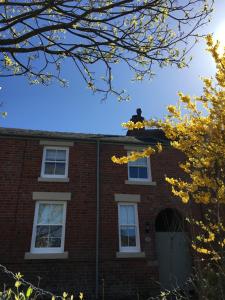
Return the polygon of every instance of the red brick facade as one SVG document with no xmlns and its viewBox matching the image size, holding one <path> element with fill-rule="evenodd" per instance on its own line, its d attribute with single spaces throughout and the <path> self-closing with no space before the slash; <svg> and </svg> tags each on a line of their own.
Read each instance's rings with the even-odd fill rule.
<svg viewBox="0 0 225 300">
<path fill-rule="evenodd" d="M 182 159 L 182 155 L 167 146 L 165 151 L 152 157 L 151 162 L 152 181 L 157 185 L 140 185 L 125 184 L 128 174 L 126 165 L 116 165 L 112 163 L 111 156 L 115 154 L 120 155 L 126 154 L 125 145 L 147 144 L 132 137 L 121 137 L 85 136 L 81 138 L 75 135 L 56 135 L 40 132 L 6 130 L 0 129 L 0 150 L 0 237 L 1 241 L 0 254 L 0 263 L 7 266 L 10 270 L 23 273 L 26 279 L 37 285 L 37 276 L 41 276 L 40 287 L 47 289 L 59 294 L 65 291 L 76 293 L 82 290 L 88 300 L 96 297 L 108 299 L 141 299 L 154 294 L 159 286 L 155 283 L 159 280 L 157 256 L 155 246 L 155 219 L 159 212 L 166 207 L 175 207 L 184 215 L 189 206 L 184 206 L 177 200 L 172 197 L 168 186 L 164 180 L 165 175 L 177 177 L 182 175 L 179 170 L 178 164 Z M 35 206 L 35 201 L 32 197 L 33 192 L 71 192 L 71 200 L 67 202 L 65 234 L 65 250 L 68 254 L 68 258 L 62 259 L 25 259 L 25 253 L 30 252 Z M 122 258 L 115 255 L 119 250 L 118 225 L 118 209 L 114 194 L 131 194 L 140 195 L 140 201 L 138 207 L 139 226 L 141 251 L 145 253 L 145 257 L 134 257 Z M 43 151 L 44 146 L 40 144 L 40 140 L 63 141 L 71 141 L 75 143 L 69 147 L 69 182 L 41 182 L 37 180 L 40 176 Z M 97 269 L 96 275 L 96 240 L 97 142 L 99 140 L 99 247 Z M 149 224 L 149 232 L 146 231 L 146 224 Z M 96 290 L 96 280 L 98 285 Z"/>
</svg>

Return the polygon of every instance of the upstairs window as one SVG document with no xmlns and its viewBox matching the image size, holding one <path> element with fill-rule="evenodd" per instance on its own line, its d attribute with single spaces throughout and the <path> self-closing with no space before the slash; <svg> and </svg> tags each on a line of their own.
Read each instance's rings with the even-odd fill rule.
<svg viewBox="0 0 225 300">
<path fill-rule="evenodd" d="M 140 250 L 139 228 L 138 223 L 137 204 L 121 203 L 119 205 L 118 203 L 119 224 L 119 242 L 120 252 L 139 252 Z"/>
<path fill-rule="evenodd" d="M 60 253 L 64 251 L 65 222 L 66 212 L 66 203 L 57 201 L 58 202 L 50 201 L 49 202 L 43 201 L 37 201 L 36 206 L 34 220 L 32 241 L 31 252 L 36 253 Z"/>
<path fill-rule="evenodd" d="M 57 178 L 64 178 L 68 177 L 68 165 L 69 149 L 64 147 L 45 147 L 44 150 L 43 155 L 42 168 L 41 175 L 42 177 Z"/>
<path fill-rule="evenodd" d="M 128 163 L 128 179 L 130 180 L 149 181 L 151 180 L 150 171 L 150 163 L 149 158 L 145 157 L 146 158 L 142 158 L 135 160 L 137 161 L 132 161 Z"/>
</svg>

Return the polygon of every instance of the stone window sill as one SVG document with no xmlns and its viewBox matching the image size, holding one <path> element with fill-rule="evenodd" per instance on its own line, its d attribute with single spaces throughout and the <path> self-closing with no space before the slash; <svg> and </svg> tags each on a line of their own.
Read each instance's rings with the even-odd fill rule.
<svg viewBox="0 0 225 300">
<path fill-rule="evenodd" d="M 68 257 L 68 252 L 58 253 L 36 253 L 26 252 L 24 258 L 25 260 L 42 259 L 67 259 Z"/>
<path fill-rule="evenodd" d="M 146 256 L 145 257 L 145 252 L 117 252 L 116 254 L 116 258 L 145 258 Z"/>
<path fill-rule="evenodd" d="M 152 181 L 147 181 L 135 180 L 137 181 L 133 180 L 125 180 L 125 184 L 136 185 L 142 185 L 155 186 L 157 185 L 156 182 Z"/>
<path fill-rule="evenodd" d="M 42 177 L 38 177 L 38 182 L 69 182 L 69 178 L 52 178 Z"/>
</svg>

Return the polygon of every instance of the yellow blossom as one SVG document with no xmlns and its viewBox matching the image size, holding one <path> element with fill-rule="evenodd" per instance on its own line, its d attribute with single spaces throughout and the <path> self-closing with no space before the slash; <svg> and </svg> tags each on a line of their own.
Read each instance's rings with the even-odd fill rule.
<svg viewBox="0 0 225 300">
<path fill-rule="evenodd" d="M 159 153 L 162 152 L 163 148 L 162 149 L 162 144 L 161 143 L 157 143 L 157 145 L 156 146 Z"/>
<path fill-rule="evenodd" d="M 175 117 L 179 118 L 180 117 L 180 113 L 177 109 L 176 106 L 172 105 L 168 105 L 170 106 L 167 106 L 167 111 L 168 109 L 169 113 Z"/>
<path fill-rule="evenodd" d="M 198 252 L 204 254 L 211 254 L 211 251 L 205 248 L 197 247 L 196 245 L 192 244 L 192 248 L 196 250 Z"/>
</svg>

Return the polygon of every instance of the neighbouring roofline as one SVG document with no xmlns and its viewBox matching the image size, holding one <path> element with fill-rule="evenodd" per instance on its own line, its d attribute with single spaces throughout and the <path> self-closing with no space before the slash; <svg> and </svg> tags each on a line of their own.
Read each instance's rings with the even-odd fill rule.
<svg viewBox="0 0 225 300">
<path fill-rule="evenodd" d="M 105 143 L 128 144 L 134 144 L 145 145 L 154 144 L 158 142 L 165 144 L 169 144 L 169 141 L 165 137 L 162 130 L 158 129 L 154 129 L 146 130 L 144 136 L 128 136 L 116 135 L 94 134 L 83 133 L 63 132 L 50 131 L 36 130 L 25 129 L 11 128 L 6 128 L 0 127 L 0 137 L 7 138 L 12 137 L 16 138 L 35 139 L 43 139 L 43 138 L 51 140 L 51 139 L 80 141 L 93 142 L 99 141 Z"/>
</svg>

